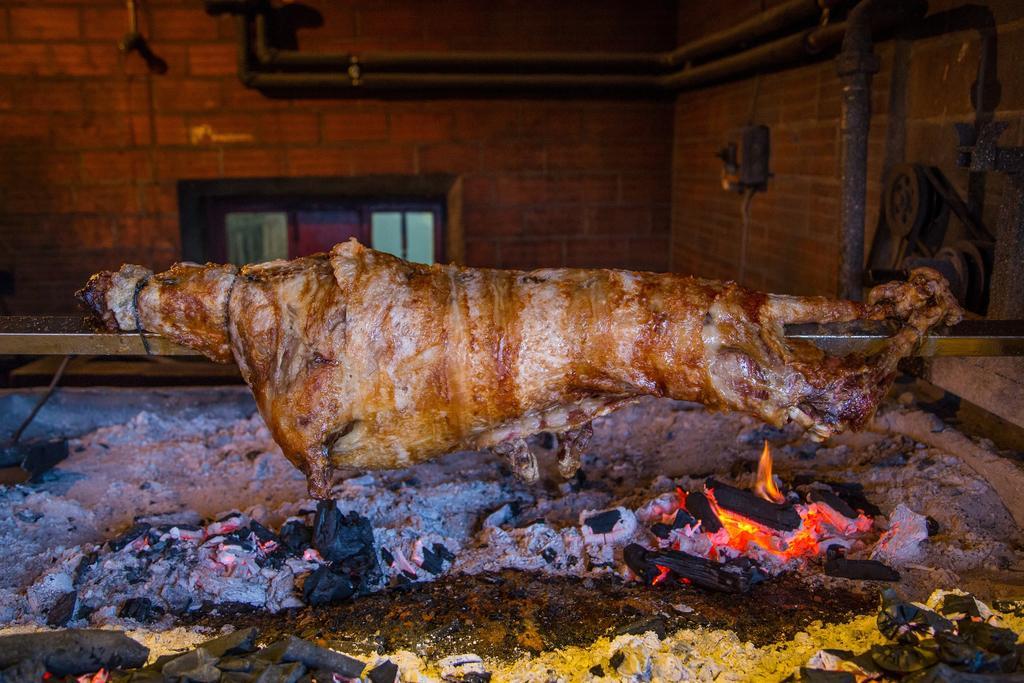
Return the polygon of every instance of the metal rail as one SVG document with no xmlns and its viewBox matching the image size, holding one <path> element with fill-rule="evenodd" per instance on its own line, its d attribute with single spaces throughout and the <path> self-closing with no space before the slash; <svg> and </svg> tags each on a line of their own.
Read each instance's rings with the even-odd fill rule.
<svg viewBox="0 0 1024 683">
<path fill-rule="evenodd" d="M 89 318 L 81 316 L 0 316 L 0 355 L 147 355 L 139 333 L 117 333 L 97 328 Z M 927 337 L 917 353 L 922 356 L 1024 356 L 1024 321 L 967 320 L 954 327 L 938 329 Z M 895 329 L 891 324 L 859 321 L 850 323 L 788 325 L 785 334 L 790 339 L 809 341 L 835 356 L 855 353 L 869 354 L 879 349 Z M 153 355 L 167 356 L 197 356 L 197 352 L 154 334 L 144 332 Z"/>
</svg>

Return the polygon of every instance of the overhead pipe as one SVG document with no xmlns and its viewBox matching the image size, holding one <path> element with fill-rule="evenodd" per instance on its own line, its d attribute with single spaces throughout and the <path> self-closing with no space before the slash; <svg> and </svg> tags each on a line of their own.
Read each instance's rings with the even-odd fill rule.
<svg viewBox="0 0 1024 683">
<path fill-rule="evenodd" d="M 436 72 L 382 73 L 367 69 L 361 61 L 352 62 L 342 71 L 336 55 L 308 55 L 318 61 L 320 69 L 302 72 L 265 70 L 266 23 L 259 13 L 251 23 L 244 14 L 239 17 L 239 76 L 246 86 L 264 90 L 313 89 L 395 91 L 411 90 L 430 91 L 480 90 L 486 91 L 625 92 L 637 94 L 668 93 L 718 82 L 760 69 L 777 67 L 826 50 L 840 44 L 846 33 L 846 23 L 841 23 L 805 30 L 723 58 L 663 75 L 647 73 L 542 73 Z M 885 11 L 873 12 L 870 18 L 875 31 L 888 29 L 927 6 L 922 2 L 907 2 Z M 264 62 L 255 57 L 264 52 Z"/>
<path fill-rule="evenodd" d="M 206 0 L 206 11 L 213 15 L 229 13 L 252 17 L 256 32 L 253 54 L 260 70 L 305 71 L 357 70 L 379 73 L 497 73 L 622 74 L 649 75 L 671 73 L 696 60 L 712 56 L 778 32 L 797 24 L 818 20 L 822 11 L 846 4 L 850 0 L 789 0 L 724 30 L 708 35 L 667 52 L 636 53 L 552 52 L 417 52 L 311 53 L 274 48 L 267 39 L 266 16 L 271 8 L 268 0 Z"/>
</svg>

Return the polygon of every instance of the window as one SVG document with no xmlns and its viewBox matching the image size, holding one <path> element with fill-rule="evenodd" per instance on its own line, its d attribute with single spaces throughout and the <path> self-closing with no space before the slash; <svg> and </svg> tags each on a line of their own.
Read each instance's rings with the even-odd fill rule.
<svg viewBox="0 0 1024 683">
<path fill-rule="evenodd" d="M 346 196 L 348 179 L 253 179 L 221 181 L 183 181 L 178 185 L 181 204 L 183 257 L 195 261 L 229 262 L 238 265 L 293 258 L 329 250 L 335 244 L 355 238 L 365 245 L 415 262 L 432 263 L 446 259 L 445 209 L 448 198 L 444 190 L 439 193 L 433 184 L 417 179 L 410 187 L 410 195 L 401 197 L 402 178 L 397 178 L 394 193 L 388 192 L 382 200 L 371 195 Z"/>
</svg>

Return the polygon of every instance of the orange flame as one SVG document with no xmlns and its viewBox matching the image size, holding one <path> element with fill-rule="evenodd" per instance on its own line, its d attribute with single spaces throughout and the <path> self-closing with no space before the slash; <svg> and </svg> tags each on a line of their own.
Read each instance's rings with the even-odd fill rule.
<svg viewBox="0 0 1024 683">
<path fill-rule="evenodd" d="M 657 585 L 665 580 L 669 575 L 671 570 L 667 567 L 660 565 L 655 565 L 659 571 L 659 575 L 653 578 L 651 585 Z"/>
<path fill-rule="evenodd" d="M 765 440 L 763 449 L 758 466 L 757 480 L 754 488 L 754 492 L 763 499 L 776 503 L 783 503 L 785 498 L 776 486 L 772 474 L 772 456 L 767 440 Z"/>
</svg>

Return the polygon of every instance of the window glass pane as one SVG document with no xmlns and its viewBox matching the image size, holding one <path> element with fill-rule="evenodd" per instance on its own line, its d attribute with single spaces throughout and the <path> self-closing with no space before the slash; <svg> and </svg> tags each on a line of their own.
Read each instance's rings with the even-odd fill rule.
<svg viewBox="0 0 1024 683">
<path fill-rule="evenodd" d="M 288 258 L 288 235 L 287 214 L 283 212 L 231 212 L 226 215 L 225 224 L 228 262 L 241 265 Z"/>
<path fill-rule="evenodd" d="M 432 212 L 415 211 L 406 213 L 406 247 L 407 257 L 410 261 L 429 264 L 434 262 L 434 216 Z"/>
<path fill-rule="evenodd" d="M 402 246 L 402 216 L 400 212 L 373 212 L 371 216 L 371 247 L 377 250 L 386 252 L 400 257 L 404 257 Z"/>
</svg>

